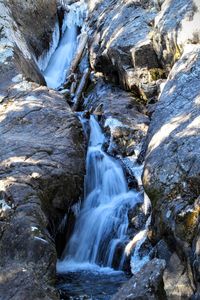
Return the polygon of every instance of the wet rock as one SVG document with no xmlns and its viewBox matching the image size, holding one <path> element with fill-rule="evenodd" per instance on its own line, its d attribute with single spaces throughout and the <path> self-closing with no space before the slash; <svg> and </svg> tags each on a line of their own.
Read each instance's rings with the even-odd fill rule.
<svg viewBox="0 0 200 300">
<path fill-rule="evenodd" d="M 56 92 L 45 87 L 23 81 L 23 82 L 11 85 L 8 91 L 8 96 L 1 105 L 0 110 L 0 155 L 1 159 L 0 170 L 0 204 L 0 251 L 1 255 L 0 266 L 1 273 L 0 288 L 2 299 L 7 300 L 14 296 L 16 300 L 29 299 L 57 299 L 55 291 L 51 286 L 55 279 L 56 252 L 54 240 L 59 223 L 72 204 L 77 201 L 82 193 L 84 170 L 84 147 L 82 129 L 77 117 L 72 113 L 64 98 Z"/>
<path fill-rule="evenodd" d="M 128 213 L 129 225 L 129 234 L 132 239 L 138 232 L 140 230 L 145 227 L 145 225 L 148 217 L 149 216 L 144 214 L 143 203 L 138 203 L 138 204 L 133 207 L 135 208 L 130 209 Z"/>
<path fill-rule="evenodd" d="M 137 153 L 139 145 L 142 141 L 147 131 L 149 122 L 148 117 L 144 114 L 145 110 L 142 104 L 140 104 L 134 96 L 128 93 L 117 87 L 104 82 L 102 79 L 98 79 L 97 83 L 93 87 L 92 91 L 90 91 L 85 99 L 84 108 L 89 111 L 90 110 L 98 115 L 102 116 L 102 123 L 107 133 L 109 138 L 108 145 L 108 152 L 113 155 L 116 154 L 120 154 L 124 156 L 135 154 Z"/>
<path fill-rule="evenodd" d="M 166 262 L 167 263 L 168 263 L 172 254 L 172 253 L 169 248 L 168 244 L 163 240 L 160 240 L 152 250 L 150 255 L 151 257 L 155 257 L 160 259 L 164 259 Z"/>
<path fill-rule="evenodd" d="M 112 297 L 112 300 L 131 300 L 135 299 L 139 300 L 139 299 L 143 300 L 158 299 L 158 300 L 163 299 L 167 299 L 165 294 L 163 282 L 162 277 L 165 267 L 165 261 L 158 259 L 154 259 L 147 263 L 141 270 L 141 271 L 133 275 L 133 277 L 119 290 L 117 294 Z"/>
<path fill-rule="evenodd" d="M 199 143 L 200 127 L 199 119 L 200 87 L 199 81 L 200 71 L 200 49 L 199 45 L 191 45 L 186 47 L 183 55 L 179 61 L 175 64 L 170 74 L 155 110 L 153 114 L 148 136 L 148 149 L 146 155 L 143 179 L 144 187 L 152 202 L 153 206 L 153 215 L 155 236 L 155 240 L 164 236 L 169 246 L 174 244 L 175 250 L 178 254 L 191 282 L 193 281 L 192 276 L 192 268 L 194 257 L 190 260 L 192 252 L 192 246 L 197 239 L 198 226 L 199 222 L 199 186 L 200 182 L 199 171 L 200 163 L 199 159 L 200 155 L 199 151 L 200 147 Z M 199 276 L 197 267 L 195 276 Z M 183 297 L 185 293 L 183 290 Z"/>
</svg>

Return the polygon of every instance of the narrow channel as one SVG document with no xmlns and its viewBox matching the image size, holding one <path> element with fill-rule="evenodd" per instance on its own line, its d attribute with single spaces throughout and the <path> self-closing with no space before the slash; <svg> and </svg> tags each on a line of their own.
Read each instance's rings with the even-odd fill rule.
<svg viewBox="0 0 200 300">
<path fill-rule="evenodd" d="M 104 150 L 105 137 L 96 117 L 91 114 L 89 122 L 90 132 L 86 161 L 85 194 L 80 211 L 77 217 L 73 233 L 64 250 L 61 258 L 57 263 L 58 282 L 57 286 L 61 295 L 61 299 L 81 299 L 106 300 L 111 299 L 112 295 L 116 293 L 119 288 L 128 278 L 125 270 L 127 270 L 127 260 L 130 267 L 130 258 L 128 262 L 126 252 L 127 246 L 130 242 L 130 238 L 127 233 L 129 225 L 128 212 L 138 204 L 142 204 L 144 200 L 144 194 L 140 191 L 130 190 L 121 164 L 119 160 L 108 155 Z M 59 89 L 66 79 L 66 75 L 78 43 L 78 32 L 80 28 L 80 11 L 85 11 L 76 4 L 72 5 L 65 17 L 62 30 L 62 35 L 56 49 L 50 58 L 47 66 L 43 72 L 48 86 L 55 89 Z M 131 260 L 142 261 L 136 254 Z M 145 237 L 146 232 L 144 229 L 140 234 Z M 79 16 L 75 18 L 74 14 Z"/>
</svg>

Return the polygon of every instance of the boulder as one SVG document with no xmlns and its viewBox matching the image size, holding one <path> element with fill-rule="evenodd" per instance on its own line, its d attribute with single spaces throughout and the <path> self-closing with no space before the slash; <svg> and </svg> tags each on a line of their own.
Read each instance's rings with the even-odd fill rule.
<svg viewBox="0 0 200 300">
<path fill-rule="evenodd" d="M 78 200 L 82 193 L 84 172 L 84 146 L 82 129 L 78 118 L 74 115 L 63 97 L 54 91 L 36 84 L 24 81 L 10 85 L 7 96 L 3 101 L 0 108 L 0 161 L 0 251 L 1 255 L 0 266 L 0 292 L 2 299 L 7 300 L 14 296 L 16 300 L 29 299 L 58 299 L 55 290 L 50 286 L 54 284 L 55 276 L 56 253 L 54 240 L 60 222 L 67 211 Z"/>
<path fill-rule="evenodd" d="M 198 278 L 199 274 L 198 262 L 199 258 L 198 243 L 199 205 L 199 194 L 200 176 L 199 172 L 200 164 L 200 104 L 200 45 L 188 45 L 179 61 L 175 64 L 169 75 L 168 79 L 159 100 L 150 125 L 147 141 L 148 147 L 146 154 L 144 171 L 143 176 L 143 182 L 145 190 L 152 201 L 155 240 L 164 237 L 167 242 L 177 253 L 184 267 L 184 271 L 187 275 L 191 283 L 192 289 L 194 292 L 193 277 Z M 194 261 L 197 267 L 193 269 Z M 198 286 L 198 280 L 194 283 Z"/>
<path fill-rule="evenodd" d="M 59 29 L 57 11 L 57 5 L 56 0 L 46 1 L 27 1 L 9 0 L 4 2 L 5 5 L 1 4 L 3 13 L 6 17 L 3 22 L 7 24 L 7 35 L 11 42 L 14 52 L 15 61 L 20 72 L 24 75 L 27 80 L 33 81 L 42 85 L 46 85 L 44 77 L 41 71 L 45 69 L 52 53 L 55 49 L 58 43 L 60 34 Z M 35 22 L 30 22 L 33 18 Z"/>
<path fill-rule="evenodd" d="M 184 266 L 179 258 L 176 253 L 173 253 L 168 263 L 163 275 L 164 288 L 167 296 L 167 299 L 190 299 L 194 292 L 191 284 L 190 279 L 184 269 Z"/>
<path fill-rule="evenodd" d="M 137 156 L 138 153 L 144 138 L 147 132 L 149 121 L 148 117 L 145 114 L 144 106 L 140 103 L 137 100 L 133 95 L 115 86 L 105 82 L 103 79 L 99 78 L 91 90 L 85 98 L 84 107 L 86 110 L 91 111 L 95 114 L 101 116 L 102 125 L 109 138 L 107 150 L 109 154 L 114 155 L 119 154 L 123 156 L 123 157 L 135 154 Z"/>
<path fill-rule="evenodd" d="M 57 21 L 57 7 L 56 0 L 44 0 L 42 1 L 38 0 L 34 1 L 30 0 L 26 1 L 14 0 L 7 0 L 6 4 L 10 11 L 13 19 L 16 23 L 21 33 L 25 39 L 29 48 L 34 55 L 38 58 L 42 55 L 43 51 L 49 49 L 50 44 L 52 39 L 52 35 Z M 30 22 L 30 20 L 34 20 L 34 22 Z"/>
<path fill-rule="evenodd" d="M 199 224 L 197 235 L 193 243 L 192 248 L 193 267 L 193 270 L 195 281 L 197 284 L 197 288 L 196 297 L 193 299 L 198 299 L 200 296 L 200 286 L 199 281 L 200 283 L 200 226 Z"/>
<path fill-rule="evenodd" d="M 118 293 L 113 296 L 111 300 L 153 300 L 157 299 L 158 300 L 162 299 L 163 300 L 167 299 L 165 294 L 162 276 L 165 268 L 165 261 L 160 259 L 155 259 L 145 264 L 139 272 L 133 275 L 131 279 L 119 289 Z"/>
<path fill-rule="evenodd" d="M 38 83 L 43 85 L 47 85 L 44 78 L 38 66 L 35 55 L 29 46 L 22 32 L 18 23 L 13 19 L 12 14 L 7 6 L 0 2 L 0 6 L 2 14 L 0 21 L 2 27 L 2 31 L 0 39 L 1 46 L 2 60 L 1 66 L 2 72 L 1 71 L 2 80 L 1 89 L 4 89 L 4 93 L 9 85 L 12 81 L 12 78 L 16 76 L 19 72 L 24 74 L 27 79 Z"/>
<path fill-rule="evenodd" d="M 89 22 L 91 28 L 90 55 L 90 63 L 93 69 L 102 72 L 111 82 L 118 83 L 126 90 L 131 90 L 144 99 L 156 97 L 157 89 L 156 81 L 166 75 L 161 68 L 152 44 L 152 39 L 153 21 L 155 17 L 155 11 L 148 9 L 150 1 L 113 1 L 109 4 L 105 1 L 106 5 L 100 3 L 96 7 L 98 15 L 97 20 L 92 16 Z"/>
</svg>

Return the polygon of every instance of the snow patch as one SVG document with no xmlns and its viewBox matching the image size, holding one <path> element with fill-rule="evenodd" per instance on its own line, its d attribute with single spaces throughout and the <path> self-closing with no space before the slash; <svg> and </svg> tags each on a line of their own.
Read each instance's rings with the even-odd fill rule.
<svg viewBox="0 0 200 300">
<path fill-rule="evenodd" d="M 151 207 L 151 202 L 147 194 L 144 192 L 144 206 L 143 204 L 144 208 L 144 214 L 147 215 Z"/>
<path fill-rule="evenodd" d="M 145 242 L 147 238 L 147 235 L 148 231 L 151 221 L 151 216 L 149 216 L 145 225 L 145 229 L 139 232 L 130 243 L 132 247 L 135 246 L 134 252 L 131 258 L 131 264 L 130 262 L 131 268 L 132 275 L 133 274 L 138 273 L 141 269 L 150 259 L 149 254 L 144 255 L 140 254 L 140 250 L 142 246 Z M 136 241 L 136 243 L 133 242 Z M 129 245 L 128 243 L 127 247 Z"/>
<path fill-rule="evenodd" d="M 12 82 L 14 83 L 18 83 L 22 81 L 23 79 L 23 78 L 22 74 L 20 74 L 16 75 L 16 76 L 12 78 Z"/>
<path fill-rule="evenodd" d="M 120 157 L 121 160 L 129 171 L 131 175 L 132 174 L 135 177 L 137 181 L 139 186 L 142 186 L 142 174 L 144 166 L 143 164 L 141 165 L 137 163 L 138 153 L 140 153 L 140 151 L 138 150 L 139 152 L 136 152 L 135 155 L 133 155 L 128 157 L 122 158 L 124 157 Z"/>
<path fill-rule="evenodd" d="M 35 232 L 33 231 L 38 231 L 38 228 L 34 226 L 31 226 L 31 231 L 32 231 Z"/>
<path fill-rule="evenodd" d="M 5 212 L 11 209 L 11 206 L 8 205 L 4 199 L 1 199 L 0 202 L 0 212 Z"/>
<path fill-rule="evenodd" d="M 105 127 L 110 127 L 111 131 L 112 130 L 116 127 L 127 127 L 121 123 L 123 122 L 121 122 L 117 119 L 112 117 L 108 117 L 105 122 Z"/>
<path fill-rule="evenodd" d="M 0 44 L 0 63 L 3 64 L 7 64 L 6 60 L 11 57 L 13 56 L 13 50 L 10 48 L 5 44 Z"/>
</svg>

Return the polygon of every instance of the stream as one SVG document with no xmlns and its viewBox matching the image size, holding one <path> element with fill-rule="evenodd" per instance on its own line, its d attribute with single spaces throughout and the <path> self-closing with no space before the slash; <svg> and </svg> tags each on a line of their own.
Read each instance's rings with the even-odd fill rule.
<svg viewBox="0 0 200 300">
<path fill-rule="evenodd" d="M 104 139 L 104 135 L 99 125 L 94 116 L 90 116 L 90 136 L 86 162 L 85 198 L 83 202 L 82 207 L 77 219 L 74 231 L 63 253 L 62 258 L 57 264 L 57 269 L 60 279 L 59 288 L 65 296 L 64 299 L 68 299 L 66 296 L 85 296 L 85 299 L 109 299 L 127 279 L 123 270 L 126 258 L 124 253 L 125 247 L 128 241 L 127 232 L 129 223 L 128 218 L 128 211 L 135 205 L 143 200 L 140 193 L 133 191 L 129 191 L 122 167 L 119 162 L 106 154 L 102 149 Z M 68 298 L 72 300 L 77 298 Z"/>
<path fill-rule="evenodd" d="M 74 230 L 64 250 L 61 258 L 57 263 L 57 268 L 58 278 L 57 287 L 60 293 L 62 299 L 69 299 L 73 300 L 78 299 L 107 300 L 111 298 L 117 291 L 122 284 L 127 281 L 128 277 L 124 271 L 127 263 L 126 248 L 130 239 L 127 234 L 129 224 L 128 213 L 135 205 L 143 203 L 144 198 L 142 193 L 134 190 L 129 190 L 126 177 L 119 159 L 109 156 L 103 149 L 105 138 L 104 134 L 96 118 L 92 115 L 89 120 L 90 132 L 86 161 L 85 194 L 80 211 L 77 217 Z M 82 9 L 72 5 L 72 9 L 67 14 L 68 21 L 56 49 L 49 60 L 48 64 L 43 73 L 49 87 L 57 89 L 64 83 L 65 77 L 77 45 L 78 28 L 80 25 L 80 12 L 77 14 L 77 9 Z M 137 251 L 136 255 L 131 258 L 133 262 L 142 264 Z M 142 230 L 142 238 L 145 238 L 146 231 Z M 79 16 L 72 21 L 75 13 Z M 138 244 L 138 248 L 142 245 Z"/>
</svg>

